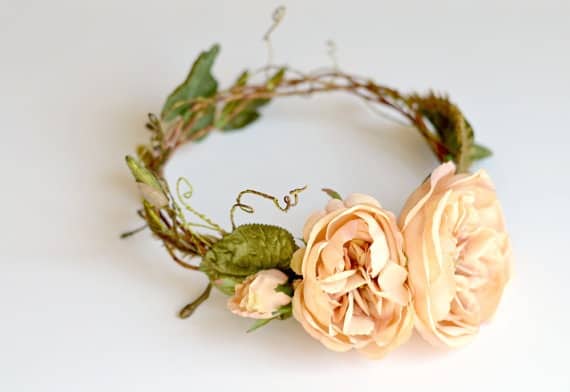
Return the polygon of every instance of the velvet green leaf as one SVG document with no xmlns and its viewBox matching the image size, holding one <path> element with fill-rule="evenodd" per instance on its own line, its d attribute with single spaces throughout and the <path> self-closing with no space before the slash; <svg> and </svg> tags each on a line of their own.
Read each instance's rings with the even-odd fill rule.
<svg viewBox="0 0 570 392">
<path fill-rule="evenodd" d="M 240 283 L 244 278 L 236 278 L 225 276 L 226 277 L 221 277 L 213 281 L 213 285 L 226 295 L 233 295 L 235 292 L 235 285 Z"/>
<path fill-rule="evenodd" d="M 258 224 L 247 224 L 238 227 L 218 241 L 209 249 L 202 259 L 200 269 L 208 275 L 212 281 L 222 278 L 244 278 L 261 270 L 276 268 L 284 270 L 289 268 L 289 264 L 293 253 L 297 248 L 293 236 L 286 230 L 277 226 Z"/>
</svg>

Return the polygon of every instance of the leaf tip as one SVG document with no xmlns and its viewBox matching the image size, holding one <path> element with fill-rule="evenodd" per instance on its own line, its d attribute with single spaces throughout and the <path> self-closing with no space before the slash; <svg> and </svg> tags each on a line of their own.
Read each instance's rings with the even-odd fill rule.
<svg viewBox="0 0 570 392">
<path fill-rule="evenodd" d="M 342 200 L 342 196 L 336 191 L 330 188 L 322 188 L 322 191 L 327 194 L 327 195 L 333 199 Z"/>
</svg>

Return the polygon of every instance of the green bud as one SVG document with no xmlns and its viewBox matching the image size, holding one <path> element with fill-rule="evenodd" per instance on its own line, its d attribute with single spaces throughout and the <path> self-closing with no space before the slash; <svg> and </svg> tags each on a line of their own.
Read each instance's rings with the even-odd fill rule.
<svg viewBox="0 0 570 392">
<path fill-rule="evenodd" d="M 133 158 L 127 155 L 126 160 L 127 164 L 136 180 L 138 184 L 139 190 L 143 199 L 149 202 L 153 206 L 157 208 L 162 208 L 168 205 L 169 199 L 162 186 L 157 176 L 143 165 Z"/>
</svg>

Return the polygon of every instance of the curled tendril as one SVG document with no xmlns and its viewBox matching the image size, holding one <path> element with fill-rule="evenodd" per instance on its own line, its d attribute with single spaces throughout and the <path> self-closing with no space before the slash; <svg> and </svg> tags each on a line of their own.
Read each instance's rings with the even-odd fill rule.
<svg viewBox="0 0 570 392">
<path fill-rule="evenodd" d="M 307 185 L 302 187 L 293 189 L 288 194 L 283 197 L 283 205 L 281 205 L 279 198 L 269 194 L 251 189 L 247 189 L 239 193 L 236 199 L 236 203 L 231 207 L 230 214 L 230 218 L 232 226 L 232 230 L 235 230 L 236 226 L 234 216 L 237 208 L 246 213 L 252 214 L 256 211 L 252 206 L 242 203 L 241 198 L 247 194 L 251 194 L 273 201 L 274 205 L 281 211 L 286 212 L 291 208 L 298 204 L 299 194 L 300 193 L 307 189 Z"/>
<path fill-rule="evenodd" d="M 272 15 L 272 23 L 269 28 L 264 35 L 263 38 L 267 46 L 268 65 L 271 65 L 273 61 L 273 48 L 271 40 L 271 36 L 272 34 L 282 21 L 285 15 L 286 10 L 286 6 L 278 6 L 274 11 Z"/>
<path fill-rule="evenodd" d="M 338 71 L 339 69 L 337 54 L 337 48 L 336 43 L 332 40 L 330 39 L 326 41 L 327 51 L 327 53 L 332 62 L 333 66 L 333 69 Z"/>
<path fill-rule="evenodd" d="M 223 235 L 225 232 L 221 227 L 205 215 L 199 212 L 192 207 L 187 201 L 192 197 L 193 193 L 193 188 L 190 182 L 184 177 L 180 177 L 177 181 L 176 186 L 176 192 L 179 202 L 185 209 L 193 214 L 206 224 L 194 223 L 184 221 L 185 226 L 193 226 L 206 228 L 214 230 Z M 187 189 L 184 191 L 180 188 L 184 185 Z M 182 216 L 183 220 L 183 214 L 179 214 Z"/>
</svg>

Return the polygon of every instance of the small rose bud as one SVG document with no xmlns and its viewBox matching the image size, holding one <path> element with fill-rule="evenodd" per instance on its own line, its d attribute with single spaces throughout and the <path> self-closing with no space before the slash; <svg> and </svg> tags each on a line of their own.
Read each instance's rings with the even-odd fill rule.
<svg viewBox="0 0 570 392">
<path fill-rule="evenodd" d="M 136 180 L 140 193 L 144 200 L 148 201 L 153 207 L 160 208 L 167 207 L 169 200 L 158 177 L 151 171 L 142 164 L 130 156 L 126 156 L 126 161 L 128 166 Z"/>
<path fill-rule="evenodd" d="M 228 301 L 228 309 L 235 314 L 244 317 L 259 319 L 268 319 L 274 317 L 274 313 L 281 307 L 287 305 L 291 302 L 291 297 L 282 292 L 275 290 L 281 285 L 285 284 L 288 279 L 287 275 L 276 269 L 260 271 L 246 278 L 242 283 L 235 286 L 235 293 Z"/>
<path fill-rule="evenodd" d="M 137 183 L 138 188 L 140 193 L 142 197 L 146 200 L 153 206 L 160 209 L 168 206 L 169 202 L 168 198 L 162 191 L 144 183 Z"/>
</svg>

